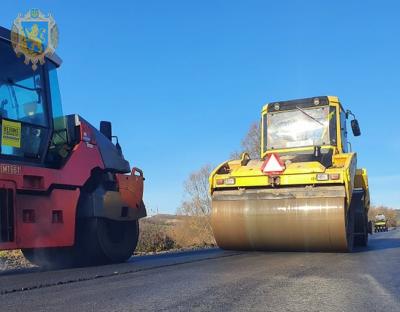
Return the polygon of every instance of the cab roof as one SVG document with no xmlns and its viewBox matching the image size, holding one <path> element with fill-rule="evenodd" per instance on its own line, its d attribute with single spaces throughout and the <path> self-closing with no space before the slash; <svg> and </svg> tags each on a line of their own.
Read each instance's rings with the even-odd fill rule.
<svg viewBox="0 0 400 312">
<path fill-rule="evenodd" d="M 11 42 L 11 31 L 8 29 L 1 26 L 0 27 L 0 39 L 7 40 L 5 41 Z M 62 62 L 62 59 L 56 54 L 51 55 L 53 56 L 47 56 L 46 58 L 53 62 L 57 67 L 61 66 Z"/>
<path fill-rule="evenodd" d="M 269 103 L 263 106 L 263 113 L 270 111 L 270 110 L 269 106 L 273 104 L 274 106 L 275 104 L 279 105 L 279 110 L 284 110 L 294 106 L 295 105 L 303 108 L 313 106 L 317 106 L 328 105 L 331 103 L 340 103 L 338 97 L 334 96 L 316 96 L 314 97 L 299 99 L 284 101 L 278 101 Z M 318 100 L 318 104 L 315 104 L 314 100 Z"/>
</svg>

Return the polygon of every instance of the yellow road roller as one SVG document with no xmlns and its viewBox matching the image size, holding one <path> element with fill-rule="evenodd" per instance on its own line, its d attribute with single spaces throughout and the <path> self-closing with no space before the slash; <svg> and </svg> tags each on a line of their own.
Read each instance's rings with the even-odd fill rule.
<svg viewBox="0 0 400 312">
<path fill-rule="evenodd" d="M 243 153 L 240 159 L 227 161 L 218 166 L 210 176 L 210 191 L 212 199 L 212 227 L 217 244 L 223 249 L 238 250 L 325 251 L 351 252 L 355 246 L 366 246 L 368 242 L 368 233 L 372 231 L 368 225 L 368 213 L 370 202 L 368 182 L 366 169 L 357 169 L 357 154 L 351 151 L 351 146 L 348 140 L 347 120 L 351 119 L 350 123 L 354 137 L 361 135 L 359 124 L 352 112 L 344 109 L 336 96 L 320 96 L 311 98 L 268 103 L 263 107 L 261 122 L 261 159 L 251 159 L 248 153 Z"/>
<path fill-rule="evenodd" d="M 379 214 L 375 216 L 374 227 L 374 232 L 387 232 L 388 230 L 388 221 L 385 215 L 383 214 Z"/>
</svg>

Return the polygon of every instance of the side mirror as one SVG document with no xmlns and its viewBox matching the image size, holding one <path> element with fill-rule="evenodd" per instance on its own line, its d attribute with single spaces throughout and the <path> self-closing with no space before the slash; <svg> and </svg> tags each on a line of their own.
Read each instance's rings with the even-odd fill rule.
<svg viewBox="0 0 400 312">
<path fill-rule="evenodd" d="M 360 136 L 361 134 L 361 132 L 359 124 L 357 119 L 353 119 L 352 121 L 351 119 L 351 125 L 352 131 L 354 136 Z"/>
<path fill-rule="evenodd" d="M 112 139 L 112 126 L 111 122 L 107 121 L 101 121 L 100 124 L 100 132 L 105 136 L 111 141 Z"/>
</svg>

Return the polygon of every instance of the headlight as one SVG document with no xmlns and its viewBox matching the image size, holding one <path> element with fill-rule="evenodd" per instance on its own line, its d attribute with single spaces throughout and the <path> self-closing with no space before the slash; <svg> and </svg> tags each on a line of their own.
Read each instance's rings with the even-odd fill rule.
<svg viewBox="0 0 400 312">
<path fill-rule="evenodd" d="M 319 175 L 318 173 L 316 177 L 317 181 L 325 181 L 329 180 L 329 175 L 325 173 L 320 173 Z"/>
<path fill-rule="evenodd" d="M 340 174 L 338 173 L 328 174 L 324 173 L 320 173 L 316 175 L 317 182 L 318 181 L 322 181 L 335 180 L 339 180 L 340 178 Z"/>
<path fill-rule="evenodd" d="M 217 185 L 234 185 L 236 182 L 235 178 L 231 177 L 232 178 L 221 179 L 217 179 L 216 182 Z"/>
<path fill-rule="evenodd" d="M 225 179 L 224 183 L 227 185 L 234 185 L 236 183 L 235 178 L 228 178 L 226 179 Z"/>
</svg>

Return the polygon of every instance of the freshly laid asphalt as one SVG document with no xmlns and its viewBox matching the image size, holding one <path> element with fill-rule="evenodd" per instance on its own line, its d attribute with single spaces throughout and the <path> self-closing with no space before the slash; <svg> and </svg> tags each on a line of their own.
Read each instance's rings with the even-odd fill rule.
<svg viewBox="0 0 400 312">
<path fill-rule="evenodd" d="M 193 311 L 367 311 L 400 311 L 400 230 L 393 230 L 386 233 L 378 233 L 370 237 L 369 247 L 361 248 L 350 254 L 340 253 L 262 252 L 231 252 L 214 249 L 149 256 L 135 256 L 128 263 L 108 266 L 52 271 L 41 271 L 37 269 L 6 271 L 0 273 L 0 311 Z"/>
</svg>

